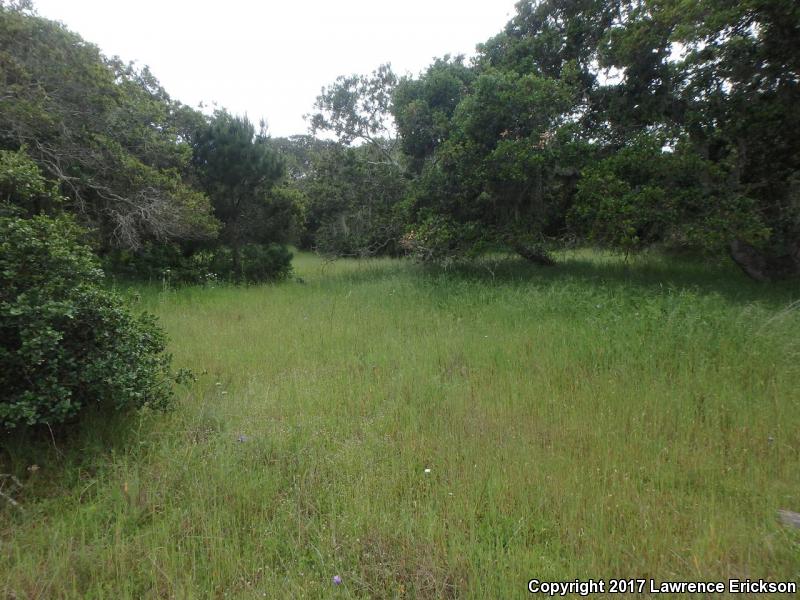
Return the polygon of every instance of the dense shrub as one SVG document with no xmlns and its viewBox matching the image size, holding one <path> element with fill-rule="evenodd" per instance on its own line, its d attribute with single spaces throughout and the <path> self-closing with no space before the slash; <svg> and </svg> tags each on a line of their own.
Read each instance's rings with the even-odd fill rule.
<svg viewBox="0 0 800 600">
<path fill-rule="evenodd" d="M 292 255 L 286 247 L 278 244 L 248 244 L 241 247 L 238 265 L 234 262 L 232 250 L 225 246 L 185 251 L 176 244 L 147 244 L 140 251 L 116 250 L 105 257 L 104 265 L 109 272 L 129 278 L 174 284 L 201 284 L 220 281 L 245 282 L 255 283 L 282 280 L 290 275 Z"/>
<path fill-rule="evenodd" d="M 215 280 L 214 264 L 214 252 L 209 250 L 199 251 L 184 251 L 178 244 L 160 244 L 148 243 L 136 252 L 124 249 L 116 249 L 103 257 L 103 267 L 107 272 L 127 279 L 174 284 L 199 284 Z"/>
<path fill-rule="evenodd" d="M 241 249 L 241 263 L 238 268 L 239 272 L 235 274 L 239 279 L 250 282 L 255 282 L 284 279 L 291 274 L 291 268 L 292 253 L 284 246 L 276 244 L 261 245 L 257 244 L 248 244 Z M 234 267 L 231 263 L 231 273 Z"/>
<path fill-rule="evenodd" d="M 575 203 L 566 217 L 569 228 L 593 242 L 630 252 L 660 244 L 671 248 L 687 250 L 692 249 L 722 254 L 730 239 L 738 239 L 757 246 L 766 241 L 770 234 L 751 199 L 726 189 L 731 174 L 719 165 L 703 159 L 691 150 L 683 140 L 672 150 L 664 151 L 665 140 L 653 135 L 641 135 L 614 154 L 594 162 L 583 169 L 575 198 Z"/>
<path fill-rule="evenodd" d="M 0 429 L 71 421 L 91 404 L 104 409 L 122 410 L 144 406 L 165 407 L 171 398 L 170 356 L 165 353 L 165 337 L 150 315 L 134 316 L 128 312 L 119 297 L 102 288 L 102 272 L 90 250 L 79 241 L 80 229 L 69 219 L 38 216 L 33 218 L 0 217 Z"/>
</svg>

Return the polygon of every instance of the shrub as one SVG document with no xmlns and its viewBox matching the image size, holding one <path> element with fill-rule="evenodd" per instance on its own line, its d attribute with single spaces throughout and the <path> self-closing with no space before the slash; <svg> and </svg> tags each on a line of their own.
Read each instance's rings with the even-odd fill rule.
<svg viewBox="0 0 800 600">
<path fill-rule="evenodd" d="M 731 178 L 725 167 L 700 157 L 681 139 L 673 151 L 664 151 L 664 140 L 654 135 L 643 134 L 618 152 L 583 169 L 577 188 L 575 202 L 567 216 L 568 228 L 583 234 L 592 242 L 629 252 L 661 244 L 669 248 L 700 250 L 715 254 L 723 253 L 732 239 L 758 246 L 767 241 L 770 234 L 752 199 L 729 188 Z"/>
<path fill-rule="evenodd" d="M 171 284 L 200 284 L 208 281 L 213 271 L 214 251 L 202 250 L 187 253 L 177 244 L 160 244 L 148 242 L 135 252 L 127 249 L 115 249 L 103 257 L 103 266 L 106 271 L 130 279 L 160 282 L 165 281 Z"/>
<path fill-rule="evenodd" d="M 232 250 L 225 246 L 184 252 L 177 244 L 147 244 L 139 251 L 115 250 L 104 258 L 105 267 L 111 272 L 126 277 L 175 284 L 199 284 L 222 280 L 254 283 L 284 279 L 290 275 L 292 254 L 286 247 L 278 244 L 248 244 L 241 247 L 239 265 L 235 267 Z"/>
<path fill-rule="evenodd" d="M 102 287 L 103 274 L 90 249 L 78 241 L 81 231 L 69 218 L 37 216 L 33 218 L 0 217 L 0 428 L 60 423 L 73 420 L 87 407 L 94 405 L 103 409 L 124 410 L 145 406 L 166 407 L 171 397 L 170 357 L 165 352 L 165 337 L 151 315 L 134 316 L 127 311 L 120 298 Z"/>
<path fill-rule="evenodd" d="M 261 245 L 257 244 L 248 244 L 243 247 L 239 274 L 233 274 L 243 281 L 252 282 L 259 282 L 271 280 L 279 280 L 287 278 L 291 273 L 291 268 L 292 253 L 284 246 L 276 244 Z"/>
</svg>

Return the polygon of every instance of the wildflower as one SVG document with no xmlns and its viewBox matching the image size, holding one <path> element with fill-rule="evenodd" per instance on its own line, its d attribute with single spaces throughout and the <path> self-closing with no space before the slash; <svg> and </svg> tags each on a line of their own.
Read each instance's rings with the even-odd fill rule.
<svg viewBox="0 0 800 600">
<path fill-rule="evenodd" d="M 340 585 L 342 582 L 342 578 L 338 575 L 334 575 L 332 578 L 332 583 L 335 585 Z"/>
<path fill-rule="evenodd" d="M 425 468 L 424 471 L 425 474 L 429 474 L 431 473 L 431 469 L 429 468 Z"/>
</svg>

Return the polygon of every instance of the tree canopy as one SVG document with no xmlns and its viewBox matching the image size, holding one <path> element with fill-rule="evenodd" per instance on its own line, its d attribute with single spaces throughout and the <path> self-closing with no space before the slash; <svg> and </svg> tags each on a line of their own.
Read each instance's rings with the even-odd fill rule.
<svg viewBox="0 0 800 600">
<path fill-rule="evenodd" d="M 800 7 L 792 0 L 521 0 L 504 29 L 478 45 L 475 57 L 437 57 L 420 75 L 398 77 L 387 63 L 368 74 L 342 76 L 321 90 L 309 119 L 311 135 L 274 141 L 246 119 L 221 110 L 209 116 L 173 100 L 150 71 L 102 55 L 97 48 L 59 25 L 36 16 L 28 1 L 0 1 L 0 147 L 7 162 L 23 154 L 32 158 L 49 183 L 58 185 L 59 209 L 75 213 L 91 230 L 102 253 L 122 249 L 141 252 L 156 245 L 175 245 L 183 256 L 217 243 L 236 249 L 248 243 L 293 243 L 335 254 L 411 253 L 424 260 L 456 260 L 489 251 L 512 251 L 541 264 L 551 264 L 549 250 L 566 241 L 603 245 L 631 253 L 655 245 L 730 256 L 752 277 L 763 280 L 800 275 Z M 53 210 L 38 199 L 19 200 L 20 211 Z"/>
<path fill-rule="evenodd" d="M 223 224 L 221 235 L 223 240 L 234 246 L 258 238 L 258 231 L 253 231 L 252 226 L 262 224 L 258 214 L 265 208 L 268 194 L 274 185 L 284 174 L 285 168 L 283 162 L 270 144 L 265 125 L 258 131 L 246 117 L 236 117 L 224 111 L 217 111 L 207 127 L 200 129 L 195 136 L 192 162 L 212 201 L 215 215 Z"/>
<path fill-rule="evenodd" d="M 102 246 L 138 248 L 146 240 L 208 239 L 215 236 L 217 227 L 207 196 L 184 181 L 193 151 L 182 136 L 181 127 L 190 109 L 172 100 L 147 68 L 139 70 L 117 58 L 106 59 L 99 50 L 59 24 L 29 14 L 19 6 L 0 7 L 0 127 L 0 148 L 15 150 L 22 148 L 35 160 L 47 177 L 58 182 L 69 203 L 69 208 L 98 233 Z"/>
<path fill-rule="evenodd" d="M 522 0 L 504 31 L 479 46 L 474 61 L 439 59 L 418 77 L 401 79 L 394 92 L 392 108 L 410 169 L 417 174 L 410 203 L 411 241 L 428 257 L 460 255 L 490 247 L 505 247 L 544 263 L 547 242 L 570 237 L 631 251 L 657 243 L 720 252 L 726 248 L 747 273 L 760 280 L 800 273 L 800 56 L 796 42 L 800 29 L 800 7 L 793 1 L 663 0 Z"/>
</svg>

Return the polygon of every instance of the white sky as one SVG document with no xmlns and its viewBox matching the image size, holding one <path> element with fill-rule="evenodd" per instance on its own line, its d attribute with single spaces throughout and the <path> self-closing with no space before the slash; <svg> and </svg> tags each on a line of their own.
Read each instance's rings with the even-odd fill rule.
<svg viewBox="0 0 800 600">
<path fill-rule="evenodd" d="M 338 75 L 370 72 L 383 62 L 391 62 L 396 74 L 419 73 L 437 56 L 474 53 L 475 45 L 500 32 L 514 12 L 515 0 L 313 0 L 260 1 L 228 0 L 224 2 L 201 0 L 33 0 L 39 15 L 64 22 L 68 27 L 99 47 L 106 55 L 147 64 L 172 96 L 189 105 L 215 102 L 238 114 L 247 113 L 255 123 L 264 116 L 274 137 L 308 132 L 302 115 L 310 112 L 321 87 L 332 82 Z"/>
</svg>

